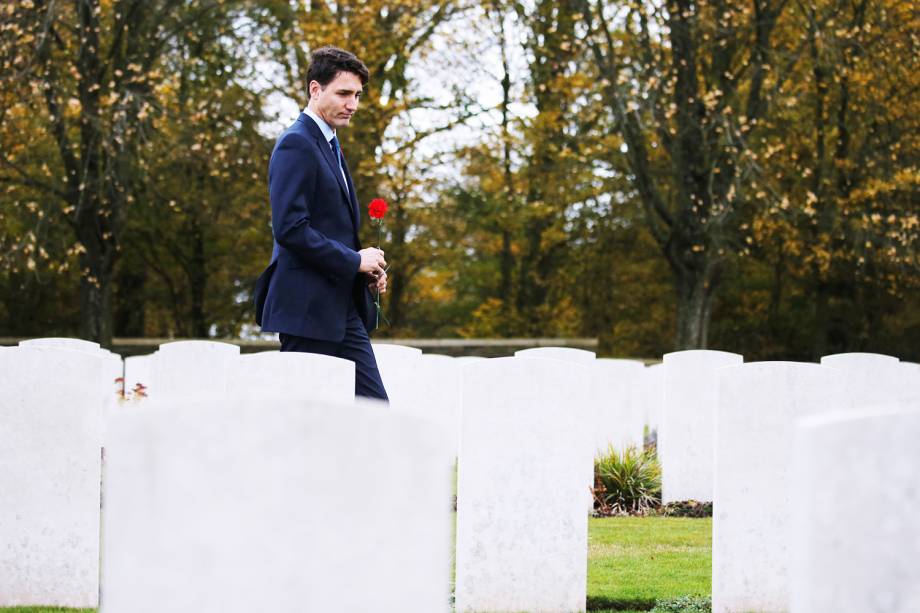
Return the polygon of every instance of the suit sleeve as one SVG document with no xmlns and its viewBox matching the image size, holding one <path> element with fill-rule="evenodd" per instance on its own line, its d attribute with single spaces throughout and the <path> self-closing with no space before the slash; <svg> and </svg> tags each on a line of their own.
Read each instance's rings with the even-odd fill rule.
<svg viewBox="0 0 920 613">
<path fill-rule="evenodd" d="M 272 227 L 275 240 L 282 246 L 316 269 L 328 276 L 350 281 L 356 276 L 360 263 L 360 255 L 340 242 L 327 237 L 312 227 L 308 197 L 313 194 L 316 178 L 316 157 L 311 155 L 309 142 L 296 135 L 287 135 L 278 145 L 271 158 L 269 177 L 269 191 L 272 213 Z"/>
</svg>

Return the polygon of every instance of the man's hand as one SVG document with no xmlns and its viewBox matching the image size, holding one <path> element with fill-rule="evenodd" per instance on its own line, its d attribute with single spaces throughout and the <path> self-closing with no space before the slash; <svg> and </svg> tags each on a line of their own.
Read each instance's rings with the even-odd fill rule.
<svg viewBox="0 0 920 613">
<path fill-rule="evenodd" d="M 372 278 L 368 284 L 368 288 L 372 293 L 378 290 L 380 294 L 386 293 L 387 289 L 387 276 L 385 271 L 379 276 L 375 278 L 377 279 Z"/>
<path fill-rule="evenodd" d="M 358 273 L 366 273 L 378 279 L 381 275 L 385 276 L 386 262 L 384 258 L 384 252 L 376 248 L 365 248 L 358 252 L 361 258 Z"/>
</svg>

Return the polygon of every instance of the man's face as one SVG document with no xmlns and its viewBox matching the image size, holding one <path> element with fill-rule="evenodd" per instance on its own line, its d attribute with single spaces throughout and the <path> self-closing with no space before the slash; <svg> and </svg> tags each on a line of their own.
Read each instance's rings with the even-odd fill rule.
<svg viewBox="0 0 920 613">
<path fill-rule="evenodd" d="M 315 80 L 310 82 L 310 98 L 309 107 L 323 118 L 332 128 L 337 129 L 348 125 L 352 115 L 356 112 L 362 88 L 361 80 L 355 73 L 340 71 L 333 80 L 323 87 Z"/>
</svg>

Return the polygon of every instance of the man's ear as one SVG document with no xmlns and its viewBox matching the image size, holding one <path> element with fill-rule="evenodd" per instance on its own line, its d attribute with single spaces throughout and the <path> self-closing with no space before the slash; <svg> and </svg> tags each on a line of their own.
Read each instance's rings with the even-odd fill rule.
<svg viewBox="0 0 920 613">
<path fill-rule="evenodd" d="M 308 85 L 308 91 L 311 99 L 317 96 L 322 87 L 317 80 L 312 80 Z"/>
</svg>

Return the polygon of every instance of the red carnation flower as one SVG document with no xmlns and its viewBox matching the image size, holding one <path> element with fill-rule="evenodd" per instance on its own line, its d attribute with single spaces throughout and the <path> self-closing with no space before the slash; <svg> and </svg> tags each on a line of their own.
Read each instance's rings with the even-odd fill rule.
<svg viewBox="0 0 920 613">
<path fill-rule="evenodd" d="M 387 211 L 388 206 L 385 200 L 380 198 L 375 198 L 369 203 L 368 208 L 369 216 L 374 219 L 383 219 Z"/>
</svg>

